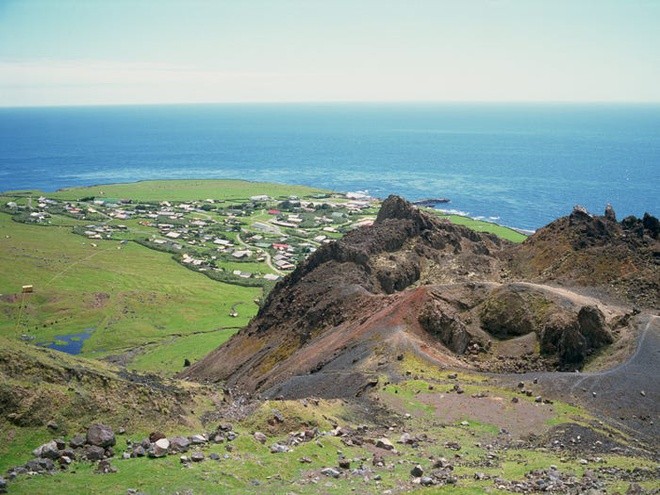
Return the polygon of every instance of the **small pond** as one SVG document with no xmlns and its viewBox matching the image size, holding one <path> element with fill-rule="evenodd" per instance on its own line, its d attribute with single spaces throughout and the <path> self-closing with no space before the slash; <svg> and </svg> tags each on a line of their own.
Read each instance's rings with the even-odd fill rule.
<svg viewBox="0 0 660 495">
<path fill-rule="evenodd" d="M 41 342 L 36 345 L 60 351 L 73 355 L 80 354 L 85 340 L 87 340 L 92 334 L 94 328 L 87 328 L 84 332 L 61 335 L 55 335 L 55 341 Z"/>
</svg>

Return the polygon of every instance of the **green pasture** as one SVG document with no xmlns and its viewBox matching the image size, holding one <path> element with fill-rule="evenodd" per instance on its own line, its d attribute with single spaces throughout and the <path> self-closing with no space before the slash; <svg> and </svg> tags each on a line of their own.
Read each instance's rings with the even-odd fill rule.
<svg viewBox="0 0 660 495">
<path fill-rule="evenodd" d="M 493 234 L 499 237 L 516 243 L 520 243 L 527 239 L 527 236 L 509 227 L 502 226 L 495 223 L 470 218 L 465 216 L 457 215 L 438 214 L 439 217 L 449 220 L 451 223 L 464 226 L 478 232 L 484 232 Z"/>
<path fill-rule="evenodd" d="M 75 200 L 85 197 L 120 199 L 124 198 L 140 201 L 188 201 L 212 199 L 217 200 L 226 200 L 247 199 L 252 196 L 265 195 L 275 198 L 295 195 L 300 197 L 325 192 L 320 189 L 303 186 L 245 181 L 241 180 L 159 180 L 157 181 L 145 181 L 132 183 L 103 185 L 65 189 L 52 193 L 48 193 L 48 197 L 61 200 Z"/>
<path fill-rule="evenodd" d="M 28 225 L 13 222 L 7 214 L 0 214 L 0 315 L 0 334 L 14 338 L 25 335 L 37 342 L 52 340 L 59 335 L 78 333 L 93 327 L 94 333 L 84 344 L 82 354 L 89 356 L 115 353 L 148 344 L 157 343 L 170 337 L 245 325 L 256 312 L 257 306 L 251 301 L 261 296 L 261 290 L 219 283 L 183 267 L 174 261 L 169 254 L 154 251 L 133 243 L 122 245 L 115 241 L 91 241 L 71 233 L 70 227 Z M 241 302 L 238 318 L 230 318 L 231 307 Z M 21 294 L 21 287 L 28 284 L 34 286 L 33 294 Z"/>
</svg>

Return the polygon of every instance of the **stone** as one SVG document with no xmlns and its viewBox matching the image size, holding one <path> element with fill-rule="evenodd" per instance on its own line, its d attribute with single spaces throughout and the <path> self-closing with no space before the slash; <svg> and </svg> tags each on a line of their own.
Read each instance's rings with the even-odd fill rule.
<svg viewBox="0 0 660 495">
<path fill-rule="evenodd" d="M 461 445 L 456 442 L 451 441 L 445 443 L 445 447 L 450 449 L 453 450 L 457 451 L 461 450 Z"/>
<path fill-rule="evenodd" d="M 113 430 L 108 426 L 101 424 L 94 424 L 88 428 L 86 439 L 88 444 L 104 448 L 114 446 L 116 442 L 115 436 Z"/>
<path fill-rule="evenodd" d="M 148 439 L 150 443 L 153 443 L 161 439 L 166 438 L 166 435 L 161 432 L 156 431 L 152 432 L 151 432 Z"/>
<path fill-rule="evenodd" d="M 2 477 L 0 475 L 0 494 L 8 493 L 7 492 L 7 484 L 6 480 Z"/>
<path fill-rule="evenodd" d="M 53 440 L 44 444 L 33 450 L 32 454 L 36 457 L 47 458 L 54 460 L 59 459 L 60 455 L 56 441 Z"/>
<path fill-rule="evenodd" d="M 253 436 L 255 440 L 262 444 L 265 444 L 267 440 L 267 439 L 266 435 L 261 432 L 257 431 L 258 432 L 255 432 Z"/>
<path fill-rule="evenodd" d="M 109 460 L 105 459 L 107 460 L 102 460 L 98 462 L 97 468 L 95 472 L 101 474 L 116 473 L 117 469 L 113 466 L 112 465 Z"/>
<path fill-rule="evenodd" d="M 216 461 L 220 460 L 220 456 L 216 453 L 211 453 L 209 456 L 210 459 Z"/>
<path fill-rule="evenodd" d="M 350 460 L 348 459 L 340 459 L 338 463 L 339 468 L 344 469 L 350 469 Z"/>
<path fill-rule="evenodd" d="M 70 447 L 75 448 L 79 448 L 84 446 L 86 442 L 86 438 L 85 435 L 80 434 L 76 434 L 69 442 Z"/>
<path fill-rule="evenodd" d="M 431 486 L 435 484 L 435 482 L 433 478 L 427 476 L 423 476 L 420 480 L 420 485 L 425 486 Z"/>
<path fill-rule="evenodd" d="M 135 457 L 143 457 L 146 455 L 146 451 L 144 447 L 141 445 L 137 445 L 133 450 L 132 456 Z"/>
<path fill-rule="evenodd" d="M 168 454 L 170 443 L 167 438 L 161 438 L 152 444 L 152 445 L 148 452 L 149 457 L 157 458 L 164 457 Z"/>
<path fill-rule="evenodd" d="M 55 431 L 59 429 L 59 424 L 54 421 L 49 421 L 46 426 L 47 426 L 48 429 Z"/>
<path fill-rule="evenodd" d="M 188 464 L 192 461 L 191 460 L 188 456 L 184 455 L 181 455 L 180 458 L 180 462 L 183 464 Z"/>
<path fill-rule="evenodd" d="M 334 468 L 326 467 L 321 470 L 321 474 L 325 475 L 326 476 L 335 478 L 339 478 L 341 474 L 338 470 Z"/>
<path fill-rule="evenodd" d="M 207 443 L 208 439 L 203 435 L 198 434 L 191 437 L 190 436 L 190 440 L 192 444 L 199 445 Z"/>
<path fill-rule="evenodd" d="M 377 440 L 375 445 L 376 447 L 381 448 L 385 450 L 394 450 L 394 446 L 391 441 L 387 438 L 383 437 Z"/>
<path fill-rule="evenodd" d="M 83 455 L 87 460 L 92 461 L 98 461 L 102 460 L 105 456 L 105 449 L 102 447 L 94 445 L 87 445 L 84 449 Z"/>
<path fill-rule="evenodd" d="M 422 466 L 418 464 L 414 466 L 410 472 L 410 474 L 414 477 L 418 478 L 422 476 L 424 472 Z"/>
<path fill-rule="evenodd" d="M 66 466 L 70 465 L 73 461 L 70 457 L 64 455 L 59 458 L 58 461 L 61 466 Z"/>
<path fill-rule="evenodd" d="M 456 379 L 458 375 L 456 374 L 458 373 L 452 373 L 448 375 L 448 379 Z"/>
<path fill-rule="evenodd" d="M 384 466 L 384 460 L 382 456 L 377 454 L 373 454 L 372 461 L 372 465 L 375 466 L 381 467 Z"/>
<path fill-rule="evenodd" d="M 226 432 L 234 430 L 233 429 L 233 425 L 229 423 L 223 423 L 218 426 L 218 430 Z"/>
<path fill-rule="evenodd" d="M 177 436 L 170 439 L 170 449 L 174 452 L 180 453 L 188 450 L 191 443 L 186 437 Z"/>
<path fill-rule="evenodd" d="M 543 400 L 541 396 L 537 396 L 536 398 L 535 396 L 535 402 L 538 403 L 542 403 Z"/>
<path fill-rule="evenodd" d="M 274 443 L 270 448 L 270 452 L 273 453 L 285 453 L 289 451 L 289 449 L 287 446 L 280 443 Z"/>
<path fill-rule="evenodd" d="M 205 458 L 204 454 L 200 451 L 195 451 L 191 456 L 192 463 L 193 462 L 201 462 L 205 460 Z"/>
</svg>

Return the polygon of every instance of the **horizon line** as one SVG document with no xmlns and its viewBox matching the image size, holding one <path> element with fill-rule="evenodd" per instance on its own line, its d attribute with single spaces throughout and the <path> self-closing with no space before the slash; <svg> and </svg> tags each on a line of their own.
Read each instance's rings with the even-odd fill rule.
<svg viewBox="0 0 660 495">
<path fill-rule="evenodd" d="M 660 100 L 262 100 L 245 100 L 241 101 L 212 101 L 202 102 L 196 101 L 184 102 L 137 102 L 115 103 L 75 103 L 53 104 L 1 105 L 0 109 L 59 108 L 126 107 L 163 106 L 241 105 L 322 105 L 375 104 L 382 105 L 425 104 L 432 105 L 436 104 L 451 105 L 479 104 L 530 105 L 660 105 Z"/>
</svg>

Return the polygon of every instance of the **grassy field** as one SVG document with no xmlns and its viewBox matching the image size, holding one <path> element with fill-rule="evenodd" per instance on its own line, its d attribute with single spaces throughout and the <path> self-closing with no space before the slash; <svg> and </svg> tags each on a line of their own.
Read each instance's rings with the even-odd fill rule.
<svg viewBox="0 0 660 495">
<path fill-rule="evenodd" d="M 444 218 L 448 220 L 453 224 L 465 226 L 477 232 L 482 232 L 491 233 L 501 238 L 517 243 L 523 242 L 527 237 L 527 236 L 511 228 L 499 225 L 494 223 L 481 220 L 476 220 L 468 217 L 457 215 L 452 215 L 438 214 L 439 218 Z"/>
<path fill-rule="evenodd" d="M 115 241 L 96 241 L 96 248 L 86 239 L 71 233 L 68 227 L 26 225 L 14 222 L 5 214 L 0 214 L 0 292 L 0 307 L 3 317 L 0 321 L 0 335 L 16 338 L 22 335 L 32 336 L 36 342 L 52 340 L 59 335 L 78 333 L 90 328 L 95 329 L 84 345 L 82 355 L 92 357 L 119 352 L 149 343 L 171 341 L 173 337 L 245 325 L 258 309 L 253 300 L 261 296 L 261 290 L 219 283 L 179 265 L 167 254 L 154 251 L 133 243 L 122 245 Z M 34 294 L 21 294 L 21 285 L 34 285 Z M 228 316 L 233 306 L 240 303 L 239 317 Z M 216 346 L 208 341 L 207 352 Z"/>
<path fill-rule="evenodd" d="M 104 185 L 67 189 L 48 194 L 49 197 L 62 200 L 75 200 L 89 195 L 100 199 L 105 198 L 121 199 L 126 198 L 142 201 L 187 201 L 211 199 L 218 199 L 227 201 L 247 198 L 258 195 L 268 195 L 272 197 L 287 197 L 291 195 L 302 196 L 327 192 L 319 189 L 303 186 L 243 181 L 244 180 L 180 180 L 172 181 L 165 180 L 161 181 L 146 181 L 133 183 Z"/>
</svg>

